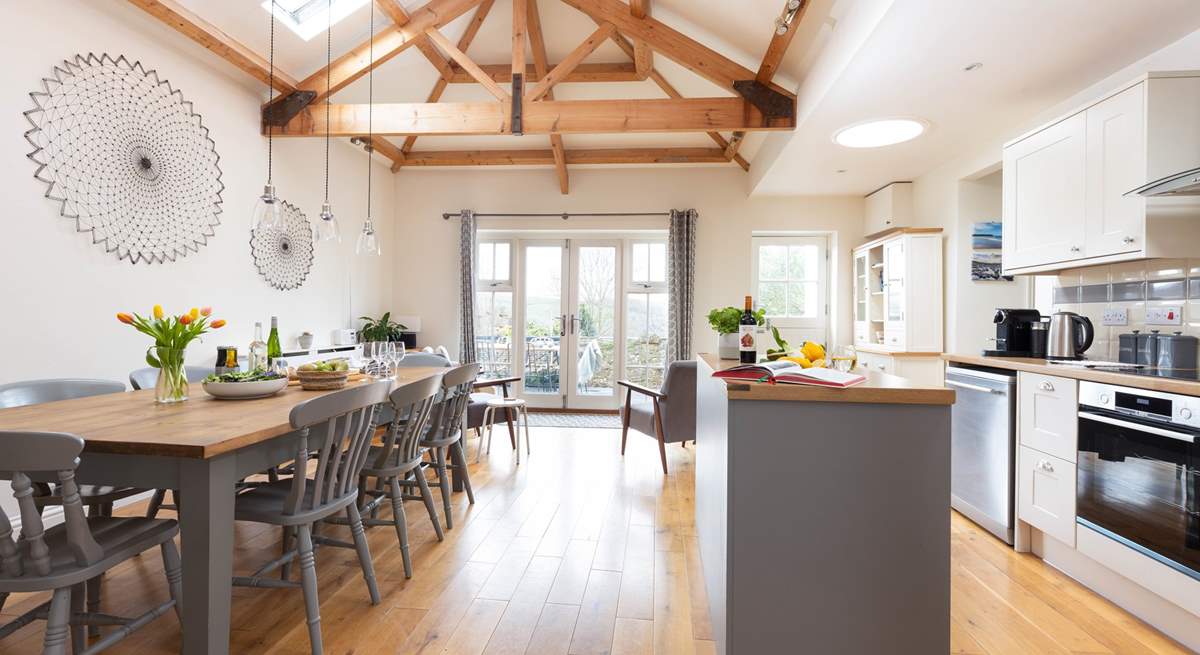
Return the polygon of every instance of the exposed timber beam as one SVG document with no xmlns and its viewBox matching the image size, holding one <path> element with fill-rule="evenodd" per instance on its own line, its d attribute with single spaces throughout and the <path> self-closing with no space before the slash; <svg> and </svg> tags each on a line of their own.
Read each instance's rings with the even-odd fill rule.
<svg viewBox="0 0 1200 655">
<path fill-rule="evenodd" d="M 557 83 L 635 82 L 645 78 L 639 77 L 633 64 L 629 63 L 582 63 Z M 497 83 L 505 84 L 512 82 L 512 69 L 510 63 L 502 64 L 479 64 L 480 69 Z M 451 63 L 452 74 L 449 80 L 451 84 L 470 83 L 477 83 L 476 79 L 456 65 Z M 542 75 L 538 74 L 535 66 L 527 63 L 524 76 L 524 83 L 536 83 L 542 79 Z M 549 70 L 555 68 L 558 64 L 548 65 Z"/>
<path fill-rule="evenodd" d="M 528 99 L 535 102 L 544 96 L 558 83 L 577 67 L 606 40 L 615 32 L 615 26 L 610 23 L 602 23 L 599 28 L 588 37 L 559 63 L 555 68 L 544 75 L 538 83 L 528 94 Z"/>
<path fill-rule="evenodd" d="M 452 73 L 449 61 L 439 53 L 426 36 L 417 37 L 414 45 L 422 54 L 438 71 L 442 77 L 447 77 Z M 393 22 L 396 26 L 401 27 L 407 24 L 411 19 L 410 15 L 400 4 L 398 0 L 376 0 L 376 4 Z"/>
<path fill-rule="evenodd" d="M 769 117 L 742 98 L 720 98 L 542 101 L 525 105 L 524 118 L 525 134 L 578 133 L 757 131 L 790 130 L 795 128 L 795 117 Z M 508 103 L 484 102 L 457 103 L 408 103 L 376 104 L 374 108 L 374 133 L 381 136 L 420 135 L 469 135 L 510 134 Z M 367 133 L 367 104 L 314 104 L 275 132 L 275 136 L 323 136 L 326 112 L 329 113 L 331 135 L 350 136 Z"/>
<path fill-rule="evenodd" d="M 269 82 L 270 74 L 269 62 L 227 34 L 187 9 L 174 0 L 128 0 L 130 2 L 216 55 L 265 84 Z M 277 68 L 274 75 L 274 87 L 284 96 L 297 90 L 299 82 Z"/>
<path fill-rule="evenodd" d="M 737 94 L 733 82 L 755 79 L 755 73 L 694 40 L 651 17 L 639 18 L 632 15 L 628 4 L 619 0 L 561 0 L 566 4 L 584 12 L 596 21 L 613 23 L 621 34 L 632 39 L 646 42 L 652 49 L 720 86 Z M 779 86 L 771 86 L 775 91 L 794 98 L 794 94 Z"/>
<path fill-rule="evenodd" d="M 538 0 L 530 0 L 528 6 L 527 17 L 527 26 L 534 62 L 535 72 L 539 80 L 544 78 L 548 73 L 549 66 L 543 32 L 541 27 Z M 555 132 L 550 134 L 551 149 L 561 194 L 568 195 L 570 186 L 565 145 L 561 134 Z M 549 90 L 546 96 L 546 100 L 554 100 L 553 91 Z"/>
<path fill-rule="evenodd" d="M 392 161 L 390 169 L 394 173 L 399 170 L 405 158 L 405 156 L 398 147 L 388 140 L 377 135 L 369 137 L 364 134 L 356 136 L 351 138 L 351 143 L 359 146 L 368 147 L 371 152 L 377 152 Z"/>
<path fill-rule="evenodd" d="M 492 8 L 495 0 L 482 0 L 466 29 L 456 45 L 460 51 L 466 52 Z M 427 103 L 435 103 L 439 101 L 445 90 L 450 80 L 443 76 L 436 81 L 428 97 Z M 412 151 L 418 136 L 413 135 L 407 137 L 400 150 L 406 154 Z M 474 79 L 468 77 L 473 84 Z"/>
<path fill-rule="evenodd" d="M 334 60 L 328 72 L 324 67 L 297 83 L 296 89 L 318 92 L 313 104 L 321 102 L 326 97 L 326 80 L 328 76 L 330 93 L 336 93 L 374 68 L 390 60 L 417 42 L 428 30 L 442 27 L 485 0 L 430 0 L 411 13 L 409 22 L 402 26 L 391 26 Z M 374 61 L 370 56 L 370 43 L 374 40 Z"/>
<path fill-rule="evenodd" d="M 644 79 L 648 76 L 653 67 L 653 50 L 643 41 L 639 40 L 634 43 L 634 60 L 637 73 Z M 630 0 L 630 12 L 636 18 L 646 18 L 650 12 L 650 0 Z"/>
<path fill-rule="evenodd" d="M 510 95 L 490 77 L 472 60 L 464 52 L 458 48 L 436 29 L 430 29 L 428 33 L 429 38 L 443 50 L 464 70 L 468 72 L 472 77 L 501 102 L 506 103 L 511 101 Z"/>
<path fill-rule="evenodd" d="M 674 99 L 683 99 L 682 94 L 672 85 L 654 68 L 650 74 L 650 79 L 662 90 L 670 97 Z M 706 134 L 727 154 L 730 143 L 722 135 L 715 131 L 711 131 Z M 735 162 L 745 171 L 749 171 L 750 167 L 750 163 L 743 157 L 735 152 L 726 158 Z"/>
<path fill-rule="evenodd" d="M 726 163 L 723 152 L 715 148 L 608 148 L 604 149 L 578 149 L 567 152 L 567 163 L 574 165 L 616 164 Z M 552 150 L 519 149 L 515 150 L 503 150 L 427 151 L 410 153 L 400 166 L 405 167 L 483 166 L 519 165 L 530 166 L 555 166 L 557 161 Z"/>
<path fill-rule="evenodd" d="M 513 0 L 511 75 L 512 91 L 510 118 L 513 134 L 518 135 L 523 134 L 522 116 L 524 99 L 528 13 L 528 0 Z"/>
</svg>

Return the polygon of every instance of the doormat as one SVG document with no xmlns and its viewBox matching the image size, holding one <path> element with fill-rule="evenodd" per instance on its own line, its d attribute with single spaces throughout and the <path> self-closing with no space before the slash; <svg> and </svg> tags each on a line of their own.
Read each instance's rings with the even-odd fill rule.
<svg viewBox="0 0 1200 655">
<path fill-rule="evenodd" d="M 602 428 L 619 429 L 621 425 L 620 415 L 611 414 L 565 413 L 529 412 L 529 426 L 534 427 L 589 428 Z"/>
</svg>

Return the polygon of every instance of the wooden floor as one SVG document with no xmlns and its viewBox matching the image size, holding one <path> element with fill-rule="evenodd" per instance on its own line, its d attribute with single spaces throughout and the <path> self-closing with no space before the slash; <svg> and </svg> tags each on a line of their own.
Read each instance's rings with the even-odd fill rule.
<svg viewBox="0 0 1200 655">
<path fill-rule="evenodd" d="M 383 603 L 372 608 L 352 551 L 324 547 L 317 556 L 326 653 L 340 655 L 440 653 L 502 655 L 715 653 L 694 532 L 692 450 L 670 447 L 672 475 L 662 477 L 654 441 L 631 433 L 628 457 L 620 458 L 618 430 L 539 428 L 533 430 L 533 455 L 516 468 L 506 439 L 497 439 L 492 455 L 472 472 L 478 503 L 469 507 L 463 494 L 455 494 L 455 528 L 438 544 L 420 503 L 407 503 L 416 576 L 405 582 L 394 530 L 376 527 L 369 532 Z M 1190 652 L 1031 556 L 1021 556 L 956 514 L 952 515 L 952 652 L 990 655 L 1184 653 Z M 308 653 L 309 646 L 300 591 L 237 588 L 234 592 L 232 651 L 236 653 Z M 128 614 L 166 597 L 159 556 L 151 552 L 111 572 L 105 587 L 105 611 Z M 236 526 L 236 569 L 245 574 L 277 555 L 278 533 L 262 527 L 242 523 Z M 168 614 L 108 652 L 148 654 L 179 652 L 180 635 L 177 619 Z M 34 623 L 0 643 L 0 654 L 19 655 L 40 652 L 42 623 Z M 14 596 L 3 610 L 7 620 L 46 596 Z"/>
</svg>

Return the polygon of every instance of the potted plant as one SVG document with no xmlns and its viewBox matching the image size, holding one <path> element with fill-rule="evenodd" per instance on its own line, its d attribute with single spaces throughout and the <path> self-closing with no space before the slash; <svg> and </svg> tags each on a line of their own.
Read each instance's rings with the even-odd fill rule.
<svg viewBox="0 0 1200 655">
<path fill-rule="evenodd" d="M 377 319 L 365 316 L 359 318 L 365 322 L 359 331 L 359 343 L 374 342 L 398 342 L 403 341 L 403 332 L 407 330 L 407 326 L 391 320 L 389 311 Z"/>
<path fill-rule="evenodd" d="M 737 336 L 739 331 L 739 326 L 743 310 L 732 306 L 714 309 L 709 312 L 707 317 L 710 325 L 718 334 L 718 356 L 723 359 L 738 359 L 739 349 Z M 758 325 L 763 325 L 765 320 L 765 309 L 758 309 L 753 314 Z"/>
</svg>

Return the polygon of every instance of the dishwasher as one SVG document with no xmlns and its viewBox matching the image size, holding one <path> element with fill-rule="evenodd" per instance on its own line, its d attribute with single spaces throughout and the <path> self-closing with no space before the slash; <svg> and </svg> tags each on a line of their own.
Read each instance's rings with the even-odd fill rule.
<svg viewBox="0 0 1200 655">
<path fill-rule="evenodd" d="M 956 391 L 956 400 L 952 408 L 951 452 L 951 506 L 960 513 L 1011 545 L 1013 541 L 1016 393 L 1016 372 L 997 369 L 953 365 L 946 368 L 946 385 Z"/>
</svg>

